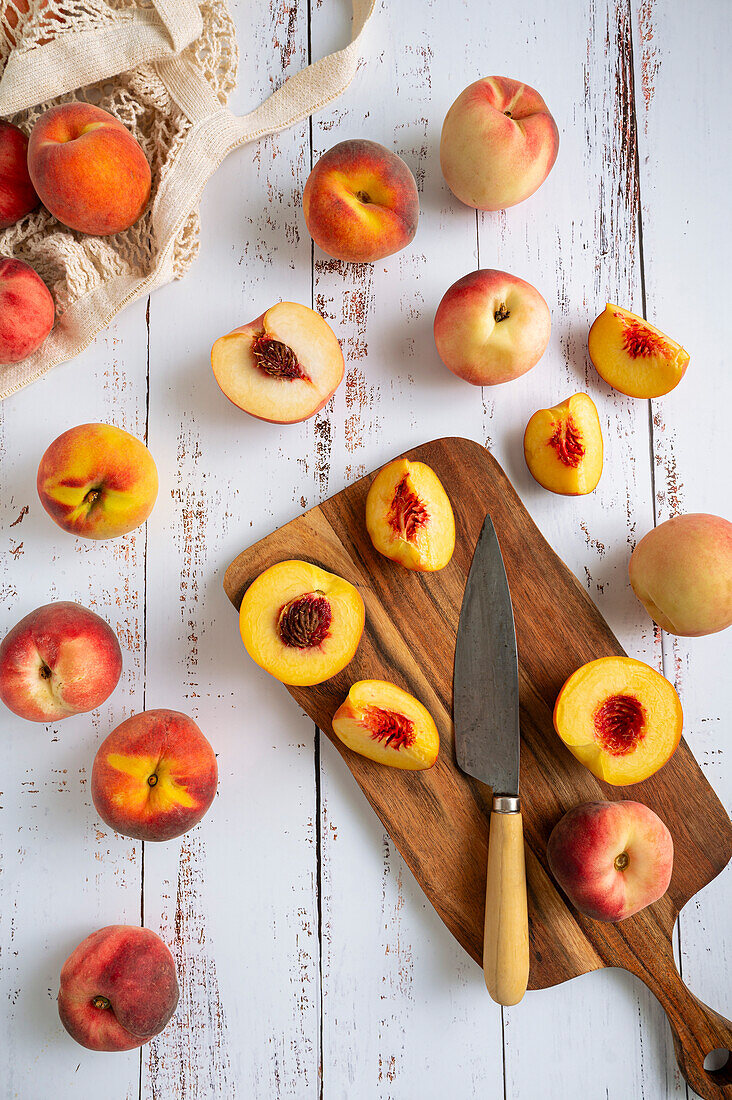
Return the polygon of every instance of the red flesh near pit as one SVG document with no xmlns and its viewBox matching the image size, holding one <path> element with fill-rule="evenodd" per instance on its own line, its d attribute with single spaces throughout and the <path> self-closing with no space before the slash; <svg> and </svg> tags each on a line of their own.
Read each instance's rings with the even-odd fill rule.
<svg viewBox="0 0 732 1100">
<path fill-rule="evenodd" d="M 549 441 L 550 445 L 554 447 L 561 462 L 568 467 L 577 468 L 585 454 L 585 448 L 581 433 L 570 416 L 566 421 L 557 421 L 556 429 Z"/>
<path fill-rule="evenodd" d="M 278 617 L 278 629 L 281 640 L 285 646 L 304 649 L 320 646 L 329 635 L 332 618 L 332 613 L 329 601 L 324 595 L 315 593 L 306 593 L 281 607 Z"/>
<path fill-rule="evenodd" d="M 369 730 L 373 739 L 382 742 L 388 747 L 398 750 L 412 745 L 415 739 L 414 724 L 410 719 L 400 713 L 369 705 L 364 712 L 363 723 Z"/>
<path fill-rule="evenodd" d="M 423 503 L 409 484 L 408 475 L 405 475 L 395 490 L 391 505 L 387 517 L 387 521 L 394 530 L 409 542 L 414 541 L 416 534 L 429 520 L 429 515 Z"/>
<path fill-rule="evenodd" d="M 613 756 L 623 756 L 633 751 L 645 735 L 645 711 L 638 699 L 630 695 L 617 694 L 609 697 L 595 710 L 594 723 L 597 740 L 604 751 Z"/>
<path fill-rule="evenodd" d="M 615 317 L 620 321 L 623 332 L 623 344 L 624 348 L 632 358 L 659 357 L 669 359 L 669 346 L 665 340 L 640 321 L 630 318 L 616 312 Z"/>
</svg>

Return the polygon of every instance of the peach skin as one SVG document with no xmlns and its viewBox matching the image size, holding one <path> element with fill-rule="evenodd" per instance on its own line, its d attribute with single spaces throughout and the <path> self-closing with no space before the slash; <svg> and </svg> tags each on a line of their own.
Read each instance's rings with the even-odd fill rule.
<svg viewBox="0 0 732 1100">
<path fill-rule="evenodd" d="M 378 763 L 409 770 L 423 770 L 434 766 L 439 750 L 439 735 L 433 719 L 425 707 L 409 693 L 389 682 L 378 680 L 362 680 L 352 685 L 346 698 L 334 715 L 332 725 L 333 731 L 348 748 Z"/>
<path fill-rule="evenodd" d="M 0 230 L 9 227 L 38 207 L 40 201 L 31 181 L 28 171 L 27 158 L 28 138 L 18 127 L 5 120 L 0 120 Z"/>
<path fill-rule="evenodd" d="M 603 466 L 603 443 L 599 418 L 594 403 L 587 394 L 579 393 L 549 409 L 538 410 L 529 420 L 524 437 L 524 453 L 528 468 L 535 480 L 545 488 L 557 494 L 577 496 L 591 493 L 599 482 Z"/>
<path fill-rule="evenodd" d="M 53 328 L 55 317 L 54 301 L 46 285 L 32 268 L 21 260 L 0 256 L 0 364 L 16 363 L 25 359 L 41 346 Z"/>
<path fill-rule="evenodd" d="M 444 568 L 451 559 L 455 544 L 455 521 L 450 501 L 439 479 L 427 464 L 402 458 L 394 460 L 381 469 L 374 479 L 367 494 L 365 520 L 368 533 L 374 547 L 379 553 L 411 570 L 433 572 Z"/>
<path fill-rule="evenodd" d="M 648 399 L 661 397 L 676 387 L 686 371 L 691 356 L 684 349 L 643 318 L 613 304 L 607 304 L 605 310 L 597 317 L 590 330 L 588 342 L 589 355 L 599 375 L 616 390 L 634 398 Z"/>
</svg>

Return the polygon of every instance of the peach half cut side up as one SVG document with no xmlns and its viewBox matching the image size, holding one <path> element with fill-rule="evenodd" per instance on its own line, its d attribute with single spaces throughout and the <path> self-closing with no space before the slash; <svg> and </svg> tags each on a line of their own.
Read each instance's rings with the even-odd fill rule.
<svg viewBox="0 0 732 1100">
<path fill-rule="evenodd" d="M 661 768 L 675 752 L 681 738 L 683 718 L 681 703 L 673 685 L 650 666 L 633 658 L 615 656 L 597 659 L 582 666 L 571 675 L 560 691 L 554 710 L 555 730 L 573 755 L 599 779 L 618 786 L 641 782 Z"/>
<path fill-rule="evenodd" d="M 619 306 L 608 303 L 605 309 L 595 320 L 590 330 L 588 342 L 589 355 L 599 375 L 612 387 L 630 397 L 648 399 L 661 397 L 676 387 L 686 371 L 691 356 L 681 345 L 671 339 L 643 318 Z"/>
<path fill-rule="evenodd" d="M 599 482 L 603 466 L 603 443 L 599 417 L 594 403 L 587 394 L 579 393 L 551 408 L 538 410 L 529 420 L 524 437 L 524 453 L 528 468 L 535 480 L 546 489 L 557 494 L 576 496 L 591 493 Z"/>
<path fill-rule="evenodd" d="M 332 724 L 334 733 L 350 749 L 378 763 L 408 770 L 423 770 L 434 766 L 439 750 L 439 735 L 433 719 L 424 706 L 410 694 L 390 682 L 378 680 L 361 680 L 352 685 L 345 700 L 335 713 Z"/>
<path fill-rule="evenodd" d="M 246 649 L 255 662 L 280 681 L 291 686 L 312 686 L 331 678 L 348 664 L 357 650 L 365 625 L 365 609 L 361 595 L 351 583 L 306 561 L 288 560 L 269 567 L 254 580 L 245 593 L 240 610 L 240 632 Z"/>
<path fill-rule="evenodd" d="M 344 374 L 344 358 L 337 338 L 328 323 L 317 313 L 308 307 L 293 302 L 281 302 L 271 307 L 256 320 L 217 339 L 212 348 L 211 360 L 214 376 L 223 393 L 233 404 L 257 418 L 275 423 L 295 423 L 310 418 L 325 405 L 340 384 Z"/>
<path fill-rule="evenodd" d="M 402 458 L 394 460 L 381 469 L 370 486 L 366 502 L 366 527 L 374 547 L 379 553 L 411 570 L 432 572 L 443 568 L 451 559 L 455 543 L 455 521 L 450 501 L 438 477 L 428 465 Z"/>
</svg>

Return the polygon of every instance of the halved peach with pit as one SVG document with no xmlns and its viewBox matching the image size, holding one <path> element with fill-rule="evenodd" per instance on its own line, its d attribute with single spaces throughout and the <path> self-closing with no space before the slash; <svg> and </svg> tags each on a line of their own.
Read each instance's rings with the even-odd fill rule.
<svg viewBox="0 0 732 1100">
<path fill-rule="evenodd" d="M 388 558 L 397 562 L 409 569 L 420 571 L 436 571 L 444 567 L 451 559 L 455 543 L 455 524 L 453 511 L 448 497 L 438 477 L 428 465 L 401 458 L 388 463 L 377 475 L 369 489 L 366 502 L 366 527 L 375 549 Z"/>
<path fill-rule="evenodd" d="M 300 422 L 312 416 L 326 404 L 341 382 L 344 374 L 344 358 L 337 338 L 328 323 L 317 313 L 308 307 L 293 302 L 279 302 L 254 321 L 219 338 L 212 347 L 211 360 L 215 378 L 222 391 L 235 405 L 259 419 L 279 423 Z"/>
<path fill-rule="evenodd" d="M 554 723 L 557 733 L 575 757 L 600 779 L 614 785 L 623 785 L 641 782 L 662 767 L 676 750 L 681 737 L 683 716 L 680 700 L 673 686 L 651 666 L 629 657 L 614 656 L 597 659 L 584 665 L 571 675 L 560 691 L 554 710 Z"/>
<path fill-rule="evenodd" d="M 364 603 L 358 591 L 351 583 L 312 564 L 301 560 L 287 560 L 269 567 L 254 580 L 244 595 L 240 610 L 240 631 L 245 647 L 255 662 L 284 684 L 295 686 L 311 686 L 327 680 L 343 669 L 354 656 L 363 632 L 365 620 Z"/>
<path fill-rule="evenodd" d="M 423 770 L 434 766 L 439 750 L 439 735 L 433 719 L 425 707 L 412 695 L 390 682 L 378 680 L 362 680 L 353 684 L 346 699 L 336 712 L 332 724 L 334 732 L 347 747 L 376 762 L 407 770 Z"/>
<path fill-rule="evenodd" d="M 598 373 L 610 386 L 631 397 L 647 399 L 660 397 L 674 389 L 683 376 L 690 360 L 690 354 L 686 350 L 643 318 L 616 305 L 608 303 L 604 311 L 597 317 L 590 330 L 588 342 L 589 355 Z"/>
<path fill-rule="evenodd" d="M 594 403 L 587 394 L 579 393 L 551 408 L 538 410 L 529 420 L 524 437 L 524 450 L 527 467 L 537 482 L 554 493 L 566 495 L 583 495 L 592 492 L 598 484 L 603 469 L 603 443 L 599 417 Z"/>
</svg>

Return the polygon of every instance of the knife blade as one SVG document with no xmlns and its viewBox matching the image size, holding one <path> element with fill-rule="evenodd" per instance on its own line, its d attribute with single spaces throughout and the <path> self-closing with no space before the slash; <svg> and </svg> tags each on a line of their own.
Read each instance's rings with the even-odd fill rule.
<svg viewBox="0 0 732 1100">
<path fill-rule="evenodd" d="M 459 621 L 455 653 L 453 714 L 457 763 L 464 772 L 494 788 L 489 836 L 483 962 L 486 985 L 493 999 L 504 1005 L 513 1005 L 522 999 L 528 983 L 529 960 L 528 927 L 523 830 L 519 794 L 520 740 L 518 666 L 513 612 L 508 582 L 498 539 L 490 515 L 486 515 L 468 576 Z"/>
</svg>

